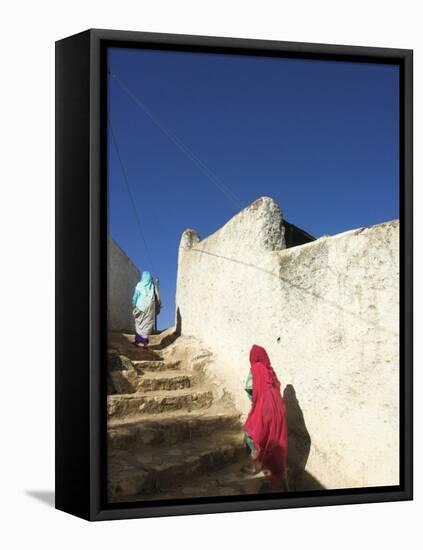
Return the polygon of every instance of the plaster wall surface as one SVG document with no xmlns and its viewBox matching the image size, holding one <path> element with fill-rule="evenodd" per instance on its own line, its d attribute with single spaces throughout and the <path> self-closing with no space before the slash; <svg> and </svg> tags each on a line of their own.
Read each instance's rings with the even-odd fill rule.
<svg viewBox="0 0 423 550">
<path fill-rule="evenodd" d="M 209 372 L 223 392 L 228 392 L 243 415 L 247 414 L 250 404 L 242 388 L 249 369 L 249 350 L 254 343 L 264 346 L 268 352 L 286 398 L 296 403 L 311 442 L 303 457 L 307 471 L 326 488 L 396 485 L 399 480 L 399 221 L 394 221 L 329 237 L 324 237 L 298 247 L 285 248 L 282 212 L 270 198 L 261 198 L 233 218 L 217 232 L 202 241 L 194 230 L 186 230 L 182 236 L 179 252 L 177 290 L 176 300 L 183 334 L 200 338 L 217 357 Z M 301 446 L 294 436 L 290 443 Z"/>
<path fill-rule="evenodd" d="M 108 235 L 108 301 L 108 330 L 117 331 L 133 332 L 134 328 L 134 324 L 132 314 L 132 305 L 131 301 L 135 286 L 140 279 L 140 272 L 120 247 Z"/>
</svg>

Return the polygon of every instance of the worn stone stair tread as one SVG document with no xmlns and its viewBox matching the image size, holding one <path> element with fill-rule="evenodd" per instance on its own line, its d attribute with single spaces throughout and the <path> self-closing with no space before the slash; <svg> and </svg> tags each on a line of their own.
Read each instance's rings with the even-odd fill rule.
<svg viewBox="0 0 423 550">
<path fill-rule="evenodd" d="M 178 336 L 175 330 L 175 327 L 171 327 L 154 334 L 149 335 L 149 343 L 146 349 L 159 349 L 164 345 L 168 346 L 175 340 L 176 340 Z M 134 333 L 121 333 L 123 338 L 130 342 L 134 339 Z"/>
<path fill-rule="evenodd" d="M 147 415 L 139 415 L 122 419 L 113 419 L 108 426 L 108 449 L 135 449 L 146 445 L 179 444 L 184 441 L 200 437 L 208 437 L 217 431 L 229 433 L 241 430 L 240 415 L 232 410 L 224 410 L 213 405 L 208 409 L 196 410 L 190 413 L 183 410 Z"/>
<path fill-rule="evenodd" d="M 172 378 L 176 378 L 185 377 L 192 378 L 194 374 L 190 371 L 186 370 L 182 370 L 166 369 L 167 370 L 151 371 L 147 371 L 141 375 L 141 379 L 153 379 Z"/>
<path fill-rule="evenodd" d="M 125 451 L 116 451 L 109 453 L 108 461 L 109 475 L 109 494 L 112 500 L 120 496 L 132 496 L 140 493 L 153 494 L 161 489 L 167 488 L 176 483 L 181 483 L 188 478 L 221 468 L 230 462 L 239 461 L 241 455 L 246 453 L 245 446 L 241 433 L 227 434 L 181 443 L 177 446 L 173 445 L 157 448 L 149 448 L 137 453 Z"/>
<path fill-rule="evenodd" d="M 225 407 L 219 404 L 215 404 L 206 409 L 195 410 L 190 412 L 182 409 L 160 413 L 151 414 L 135 415 L 125 418 L 113 418 L 108 421 L 108 428 L 128 427 L 142 423 L 144 425 L 151 422 L 156 423 L 191 421 L 193 420 L 200 421 L 218 417 L 230 417 L 235 420 L 239 420 L 241 414 L 231 408 Z"/>
<path fill-rule="evenodd" d="M 137 371 L 142 373 L 147 372 L 151 372 L 166 371 L 170 370 L 174 371 L 179 370 L 181 365 L 180 361 L 166 361 L 162 359 L 160 360 L 132 360 L 132 364 Z"/>
<path fill-rule="evenodd" d="M 127 416 L 139 413 L 158 413 L 167 410 L 185 409 L 189 410 L 196 409 L 207 408 L 211 406 L 213 399 L 213 393 L 210 389 L 201 387 L 193 387 L 170 391 L 168 390 L 139 392 L 128 394 L 117 394 L 109 395 L 107 400 L 108 412 L 108 417 L 119 416 Z"/>
<path fill-rule="evenodd" d="M 117 332 L 109 331 L 108 336 L 108 348 L 116 350 L 120 354 L 125 356 L 132 360 L 162 360 L 162 355 L 159 350 L 153 349 L 150 347 L 138 346 L 134 345 L 134 334 L 124 334 Z"/>
<path fill-rule="evenodd" d="M 215 434 L 210 438 L 202 438 L 195 441 L 190 441 L 182 442 L 176 447 L 173 445 L 162 446 L 157 449 L 153 447 L 145 448 L 139 452 L 135 453 L 122 450 L 112 451 L 110 454 L 110 459 L 121 458 L 133 465 L 139 466 L 143 466 L 147 464 L 154 468 L 157 464 L 161 463 L 165 464 L 169 457 L 176 457 L 176 461 L 192 454 L 196 455 L 205 451 L 219 447 L 232 445 L 246 447 L 241 432 L 229 433 Z"/>
<path fill-rule="evenodd" d="M 117 401 L 126 399 L 130 400 L 140 398 L 144 398 L 153 399 L 163 397 L 176 396 L 174 397 L 189 394 L 195 394 L 212 393 L 210 389 L 206 387 L 200 386 L 196 386 L 191 388 L 186 388 L 178 390 L 174 390 L 170 392 L 166 390 L 142 392 L 138 392 L 126 394 L 113 394 L 108 396 L 108 400 L 115 400 Z"/>
<path fill-rule="evenodd" d="M 175 334 L 175 327 L 170 327 L 150 335 L 148 338 L 152 344 L 160 344 L 164 341 L 163 340 Z M 122 335 L 129 340 L 130 340 L 135 336 L 131 333 L 123 332 Z"/>
<path fill-rule="evenodd" d="M 241 471 L 241 468 L 248 463 L 249 459 L 245 457 L 240 460 L 225 466 L 221 469 L 200 475 L 195 478 L 195 483 L 186 481 L 167 489 L 159 489 L 156 493 L 147 495 L 139 494 L 128 496 L 117 496 L 113 501 L 118 502 L 152 500 L 159 500 L 197 498 L 205 497 L 209 498 L 230 496 L 264 494 L 282 494 L 284 491 L 279 487 L 272 487 L 262 472 L 255 474 L 247 474 Z"/>
<path fill-rule="evenodd" d="M 228 467 L 214 476 L 221 487 L 229 488 L 233 489 L 234 494 L 247 494 L 270 493 L 279 493 L 283 492 L 280 486 L 272 487 L 267 477 L 262 471 L 255 474 L 253 474 L 242 472 L 242 467 L 249 464 L 250 460 L 249 458 L 244 458 L 244 459 L 228 466 Z"/>
<path fill-rule="evenodd" d="M 148 337 L 150 342 L 153 344 L 157 344 L 161 342 L 165 337 L 175 332 L 175 327 L 171 327 L 169 328 L 154 334 L 152 334 Z M 122 332 L 118 332 L 119 335 L 126 340 L 130 342 L 134 339 L 134 333 Z"/>
<path fill-rule="evenodd" d="M 162 391 L 174 391 L 180 389 L 187 389 L 192 387 L 194 376 L 192 372 L 184 370 L 160 370 L 158 371 L 146 371 L 139 375 L 138 382 L 138 391 L 149 392 L 161 390 Z"/>
<path fill-rule="evenodd" d="M 245 446 L 242 435 L 239 433 L 226 433 L 222 436 L 199 439 L 195 441 L 191 441 L 181 442 L 178 446 L 170 445 L 159 447 L 145 447 L 136 453 L 125 450 L 117 450 L 109 453 L 108 462 L 109 469 L 117 471 L 117 476 L 125 475 L 129 472 L 141 470 L 148 471 L 155 473 L 160 473 L 167 469 L 171 469 L 178 466 L 185 468 L 189 464 L 195 459 L 221 451 L 242 451 L 246 453 Z"/>
</svg>

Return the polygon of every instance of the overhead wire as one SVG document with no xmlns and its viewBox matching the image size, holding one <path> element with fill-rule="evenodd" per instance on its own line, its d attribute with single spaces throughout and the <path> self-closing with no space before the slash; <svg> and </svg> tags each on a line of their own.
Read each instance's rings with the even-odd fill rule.
<svg viewBox="0 0 423 550">
<path fill-rule="evenodd" d="M 152 271 L 154 271 L 154 265 L 152 260 L 152 256 L 146 239 L 144 234 L 138 212 L 133 195 L 130 188 L 128 177 L 120 152 L 117 141 L 116 136 L 114 131 L 109 116 L 108 118 L 108 125 L 110 132 L 111 140 L 114 146 L 119 163 L 122 171 L 123 179 L 132 207 L 137 227 L 144 245 L 147 257 Z"/>
<path fill-rule="evenodd" d="M 221 180 L 184 142 L 173 132 L 159 120 L 157 116 L 153 113 L 137 95 L 133 93 L 123 81 L 115 74 L 109 70 L 108 73 L 111 78 L 118 83 L 121 88 L 156 126 L 181 150 L 216 187 L 237 209 L 244 206 L 239 197 L 225 184 Z"/>
</svg>

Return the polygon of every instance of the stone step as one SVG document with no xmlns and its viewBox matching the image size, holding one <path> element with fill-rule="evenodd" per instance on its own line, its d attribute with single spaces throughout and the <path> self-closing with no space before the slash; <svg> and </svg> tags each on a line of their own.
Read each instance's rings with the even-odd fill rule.
<svg viewBox="0 0 423 550">
<path fill-rule="evenodd" d="M 215 496 L 224 495 L 244 495 L 286 493 L 286 488 L 281 480 L 274 485 L 271 484 L 269 478 L 261 471 L 255 474 L 246 473 L 241 470 L 245 466 L 249 466 L 251 462 L 249 455 L 244 455 L 241 460 L 230 465 L 216 475 L 211 478 L 217 482 L 220 492 Z M 189 488 L 184 489 L 189 491 Z"/>
<path fill-rule="evenodd" d="M 107 401 L 108 417 L 126 417 L 131 415 L 142 414 L 160 413 L 173 410 L 186 409 L 188 412 L 192 410 L 208 408 L 212 404 L 213 398 L 213 394 L 210 390 L 198 388 L 190 388 L 186 389 L 169 391 L 152 391 L 143 393 L 121 394 L 108 395 Z"/>
<path fill-rule="evenodd" d="M 172 342 L 178 338 L 178 336 L 176 332 L 175 327 L 169 327 L 169 328 L 157 331 L 152 333 L 149 338 L 150 345 L 162 345 L 167 343 L 171 340 Z M 126 333 L 122 333 L 127 339 L 133 338 L 132 332 L 131 334 Z"/>
<path fill-rule="evenodd" d="M 208 436 L 219 433 L 241 430 L 239 414 L 233 411 L 227 411 L 221 407 L 213 406 L 208 409 L 199 410 L 189 413 L 183 411 L 174 411 L 153 415 L 142 415 L 125 419 L 110 420 L 108 424 L 108 450 L 132 450 L 147 445 L 172 445 L 204 436 Z"/>
<path fill-rule="evenodd" d="M 275 486 L 271 485 L 268 479 L 262 472 L 255 474 L 247 474 L 242 471 L 242 467 L 249 464 L 250 460 L 241 450 L 241 459 L 230 463 L 218 470 L 212 471 L 196 476 L 189 480 L 185 479 L 175 483 L 168 487 L 159 487 L 156 492 L 132 494 L 133 495 L 120 493 L 113 495 L 113 502 L 137 502 L 157 500 L 197 498 L 207 498 L 246 495 L 273 494 L 282 494 L 286 492 L 286 488 L 279 483 Z"/>
<path fill-rule="evenodd" d="M 192 373 L 185 371 L 163 370 L 165 371 L 153 372 L 146 372 L 141 376 L 139 377 L 138 388 L 139 392 L 178 390 L 191 387 L 193 377 Z"/>
<path fill-rule="evenodd" d="M 151 448 L 145 448 L 137 453 L 122 451 L 111 452 L 108 457 L 109 501 L 114 502 L 121 498 L 138 496 L 142 498 L 160 491 L 166 492 L 176 485 L 180 485 L 189 482 L 202 474 L 218 470 L 230 463 L 239 461 L 246 451 L 242 436 L 238 433 L 211 437 L 197 441 L 191 441 L 175 446 Z"/>
<path fill-rule="evenodd" d="M 168 370 L 176 370 L 180 369 L 181 363 L 179 360 L 174 361 L 154 360 L 132 360 L 132 363 L 137 372 L 141 374 L 151 371 L 152 372 Z"/>
<path fill-rule="evenodd" d="M 132 360 L 143 360 L 158 361 L 162 360 L 162 354 L 157 350 L 150 348 L 152 347 L 136 346 L 134 343 L 134 334 L 124 334 L 116 332 L 108 332 L 108 341 L 107 348 L 115 350 L 120 354 Z"/>
<path fill-rule="evenodd" d="M 156 334 L 152 334 L 149 338 L 149 348 L 158 350 L 166 348 L 172 344 L 178 339 L 179 335 L 176 330 L 176 327 L 170 327 L 170 328 L 163 330 Z"/>
<path fill-rule="evenodd" d="M 150 343 L 145 347 L 141 347 L 139 348 L 152 351 L 157 351 L 162 350 L 174 343 L 178 339 L 179 335 L 177 334 L 174 327 L 152 334 L 148 338 Z M 128 342 L 132 344 L 134 337 L 134 333 L 120 333 L 120 342 L 123 343 Z"/>
</svg>

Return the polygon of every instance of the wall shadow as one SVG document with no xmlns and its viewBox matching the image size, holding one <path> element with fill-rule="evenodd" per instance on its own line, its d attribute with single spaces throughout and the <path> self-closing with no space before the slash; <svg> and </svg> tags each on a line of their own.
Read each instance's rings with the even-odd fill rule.
<svg viewBox="0 0 423 550">
<path fill-rule="evenodd" d="M 180 310 L 178 306 L 176 314 L 176 325 L 175 332 L 179 337 L 182 333 L 182 320 Z"/>
<path fill-rule="evenodd" d="M 324 488 L 313 476 L 306 471 L 306 467 L 310 452 L 311 446 L 311 438 L 306 426 L 303 412 L 300 406 L 295 389 L 290 383 L 284 388 L 283 397 L 286 407 L 288 435 L 288 474 L 290 490 L 295 491 L 315 490 Z"/>
<path fill-rule="evenodd" d="M 178 306 L 176 316 L 176 324 L 174 330 L 164 336 L 160 340 L 160 342 L 154 345 L 149 345 L 148 350 L 161 350 L 167 347 L 177 340 L 181 336 L 182 328 L 182 320 L 179 308 Z M 165 329 L 158 332 L 159 336 L 161 333 L 168 332 L 169 329 Z"/>
</svg>

